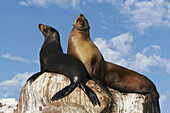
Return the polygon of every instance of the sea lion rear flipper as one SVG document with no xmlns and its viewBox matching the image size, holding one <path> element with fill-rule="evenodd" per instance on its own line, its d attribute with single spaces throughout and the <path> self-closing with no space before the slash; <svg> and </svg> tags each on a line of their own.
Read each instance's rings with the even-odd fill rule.
<svg viewBox="0 0 170 113">
<path fill-rule="evenodd" d="M 154 91 L 155 87 L 150 87 L 149 89 L 150 91 L 151 92 L 145 95 L 145 99 L 143 109 L 143 113 L 160 113 L 159 100 L 158 101 L 159 95 L 155 89 Z"/>
<path fill-rule="evenodd" d="M 107 94 L 111 99 L 113 102 L 114 104 L 114 101 L 111 93 L 104 83 L 103 83 L 96 79 L 92 76 L 91 75 L 92 80 L 100 86 Z"/>
<path fill-rule="evenodd" d="M 67 86 L 55 94 L 51 99 L 51 101 L 57 100 L 63 98 L 68 95 L 77 87 L 77 83 L 75 82 L 71 82 L 71 84 Z"/>
<path fill-rule="evenodd" d="M 144 106 L 143 109 L 143 113 L 155 113 L 153 107 L 152 99 L 150 94 L 147 94 L 145 98 Z"/>
<path fill-rule="evenodd" d="M 43 72 L 39 72 L 33 75 L 29 78 L 28 77 L 27 82 L 30 81 L 29 83 L 31 84 L 29 84 L 31 87 L 32 82 L 34 82 L 36 78 L 40 76 Z"/>
<path fill-rule="evenodd" d="M 100 107 L 100 102 L 97 96 L 93 91 L 94 90 L 92 90 L 84 84 L 80 83 L 80 86 L 88 97 L 94 106 L 98 104 Z"/>
</svg>

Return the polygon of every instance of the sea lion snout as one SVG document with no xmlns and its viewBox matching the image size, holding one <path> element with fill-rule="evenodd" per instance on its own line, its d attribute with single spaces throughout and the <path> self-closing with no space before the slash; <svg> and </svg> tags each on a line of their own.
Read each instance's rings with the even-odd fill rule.
<svg viewBox="0 0 170 113">
<path fill-rule="evenodd" d="M 45 39 L 48 33 L 48 26 L 41 24 L 38 25 L 38 26 L 40 30 L 45 37 Z"/>
<path fill-rule="evenodd" d="M 85 16 L 82 14 L 78 15 L 81 16 Z"/>
<path fill-rule="evenodd" d="M 84 18 L 86 17 L 82 14 L 80 14 L 80 16 L 79 14 L 77 18 L 81 18 L 80 17 Z"/>
<path fill-rule="evenodd" d="M 44 29 L 48 28 L 47 27 L 46 25 L 40 24 L 38 26 L 41 32 L 45 30 Z"/>
<path fill-rule="evenodd" d="M 83 14 L 82 14 L 78 15 L 78 17 L 76 19 L 75 23 L 73 24 L 79 24 L 84 25 L 85 23 L 85 18 Z"/>
<path fill-rule="evenodd" d="M 43 24 L 40 24 L 38 25 L 39 29 L 42 29 Z"/>
</svg>

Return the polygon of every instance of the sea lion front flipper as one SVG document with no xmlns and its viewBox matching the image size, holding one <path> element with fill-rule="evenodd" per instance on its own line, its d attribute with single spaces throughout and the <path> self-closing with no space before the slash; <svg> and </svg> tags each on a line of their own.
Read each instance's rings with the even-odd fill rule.
<svg viewBox="0 0 170 113">
<path fill-rule="evenodd" d="M 100 107 L 100 102 L 97 96 L 93 91 L 94 90 L 92 90 L 84 84 L 80 83 L 80 86 L 88 97 L 94 106 L 98 104 Z"/>
<path fill-rule="evenodd" d="M 43 72 L 39 72 L 33 75 L 29 78 L 28 77 L 27 82 L 30 81 L 29 83 L 30 87 L 33 81 L 34 82 L 36 78 L 40 76 Z"/>
<path fill-rule="evenodd" d="M 96 79 L 92 76 L 91 75 L 92 80 L 100 86 L 107 94 L 111 99 L 113 102 L 114 104 L 113 98 L 111 93 L 104 83 L 103 83 Z"/>
<path fill-rule="evenodd" d="M 77 83 L 75 82 L 71 82 L 71 84 L 67 86 L 55 94 L 51 99 L 51 101 L 57 100 L 63 98 L 68 95 L 77 87 Z"/>
</svg>

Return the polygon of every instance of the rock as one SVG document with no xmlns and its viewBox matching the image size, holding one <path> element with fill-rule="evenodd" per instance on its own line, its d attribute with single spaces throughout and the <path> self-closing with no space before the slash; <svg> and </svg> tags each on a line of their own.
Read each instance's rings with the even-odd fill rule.
<svg viewBox="0 0 170 113">
<path fill-rule="evenodd" d="M 36 79 L 32 84 L 31 87 L 27 82 L 21 91 L 17 109 L 16 109 L 15 113 L 67 113 L 95 113 L 99 113 L 102 111 L 104 112 L 109 110 L 112 109 L 112 112 L 117 113 L 142 113 L 143 111 L 143 105 L 145 97 L 143 95 L 137 94 L 131 94 L 121 93 L 115 90 L 111 89 L 109 89 L 113 95 L 116 104 L 110 103 L 110 99 L 106 93 L 97 85 L 92 81 L 91 80 L 87 82 L 87 86 L 89 86 L 97 95 L 101 103 L 101 106 L 93 106 L 89 99 L 82 90 L 78 87 L 70 94 L 66 97 L 57 101 L 50 102 L 51 97 L 57 92 L 62 89 L 70 83 L 69 79 L 63 75 L 59 74 L 51 73 L 44 73 Z"/>
<path fill-rule="evenodd" d="M 8 98 L 10 99 L 4 99 L 0 100 L 0 113 L 13 113 L 14 111 L 17 107 L 18 102 L 13 98 Z"/>
</svg>

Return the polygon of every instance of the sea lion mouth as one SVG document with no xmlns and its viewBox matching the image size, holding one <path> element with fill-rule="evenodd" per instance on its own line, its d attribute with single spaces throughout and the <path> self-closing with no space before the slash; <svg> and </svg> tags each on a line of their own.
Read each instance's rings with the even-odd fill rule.
<svg viewBox="0 0 170 113">
<path fill-rule="evenodd" d="M 84 24 L 84 20 L 82 18 L 78 18 L 76 22 L 78 24 L 86 26 Z"/>
</svg>

